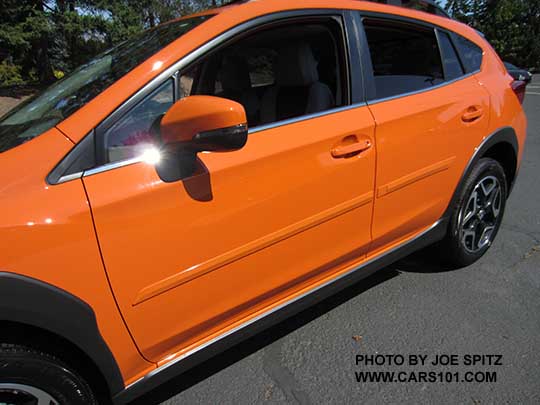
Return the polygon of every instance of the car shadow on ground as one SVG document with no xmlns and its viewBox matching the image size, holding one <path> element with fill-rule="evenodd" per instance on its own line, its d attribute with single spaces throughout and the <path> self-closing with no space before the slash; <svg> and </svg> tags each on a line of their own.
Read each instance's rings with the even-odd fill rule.
<svg viewBox="0 0 540 405">
<path fill-rule="evenodd" d="M 184 391 L 233 364 L 263 348 L 325 314 L 355 297 L 405 272 L 409 273 L 437 273 L 456 270 L 443 264 L 426 249 L 415 253 L 397 262 L 378 271 L 372 275 L 323 300 L 315 305 L 236 345 L 222 353 L 163 384 L 141 397 L 130 403 L 130 405 L 156 405 Z"/>
<path fill-rule="evenodd" d="M 390 266 L 399 272 L 431 274 L 429 273 L 439 273 L 460 270 L 462 267 L 457 267 L 447 264 L 441 259 L 439 254 L 440 250 L 436 247 L 432 246 L 428 246 L 428 247 L 412 254 Z"/>
</svg>

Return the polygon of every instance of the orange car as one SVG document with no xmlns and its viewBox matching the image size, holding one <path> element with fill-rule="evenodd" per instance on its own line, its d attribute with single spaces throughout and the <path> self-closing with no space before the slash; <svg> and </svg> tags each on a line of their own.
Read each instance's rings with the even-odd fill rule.
<svg viewBox="0 0 540 405">
<path fill-rule="evenodd" d="M 405 8 L 354 0 L 247 1 L 170 22 L 146 32 L 102 54 L 0 119 L 0 395 L 18 403 L 34 397 L 42 403 L 66 404 L 125 403 L 240 340 L 417 249 L 434 243 L 447 260 L 460 267 L 474 262 L 486 252 L 496 236 L 521 160 L 526 134 L 522 84 L 513 80 L 492 48 L 475 30 L 448 18 Z"/>
</svg>

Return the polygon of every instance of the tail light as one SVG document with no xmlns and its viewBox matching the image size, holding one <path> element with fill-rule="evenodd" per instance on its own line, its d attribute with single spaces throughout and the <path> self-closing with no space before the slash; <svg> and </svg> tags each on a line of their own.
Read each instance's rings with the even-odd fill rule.
<svg viewBox="0 0 540 405">
<path fill-rule="evenodd" d="M 527 83 L 524 81 L 516 80 L 511 83 L 511 85 L 512 89 L 516 95 L 520 103 L 523 104 L 523 103 L 525 96 L 526 89 Z"/>
</svg>

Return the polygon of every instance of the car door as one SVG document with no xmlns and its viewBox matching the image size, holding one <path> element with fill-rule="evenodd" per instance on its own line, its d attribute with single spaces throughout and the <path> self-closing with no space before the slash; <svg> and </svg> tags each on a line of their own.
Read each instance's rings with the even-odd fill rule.
<svg viewBox="0 0 540 405">
<path fill-rule="evenodd" d="M 466 75 L 446 32 L 430 25 L 382 14 L 363 18 L 366 40 L 365 46 L 369 48 L 368 79 L 371 84 L 369 106 L 376 122 L 377 164 L 376 185 L 376 196 L 373 225 L 373 252 L 431 225 L 441 218 L 447 206 L 474 148 L 485 134 L 488 125 L 489 97 L 473 75 Z M 444 45 L 443 54 L 439 51 L 439 44 Z"/>
<path fill-rule="evenodd" d="M 374 123 L 366 104 L 349 105 L 347 62 L 341 16 L 317 17 L 336 28 L 336 56 L 340 65 L 341 103 L 327 110 L 252 127 L 245 148 L 227 153 L 200 153 L 198 172 L 189 178 L 164 182 L 152 164 L 132 156 L 133 146 L 141 147 L 136 156 L 153 156 L 144 153 L 146 129 L 126 135 L 150 109 L 160 113 L 169 107 L 175 96 L 170 86 L 180 82 L 180 95 L 188 95 L 199 80 L 202 63 L 184 70 L 155 89 L 149 90 L 146 99 L 104 130 L 110 140 L 105 146 L 110 162 L 106 165 L 87 172 L 83 179 L 90 203 L 103 258 L 112 288 L 127 325 L 143 355 L 149 360 L 160 361 L 172 354 L 222 333 L 345 265 L 364 256 L 371 241 L 370 231 L 375 170 Z M 302 27 L 301 23 L 288 20 L 288 27 Z"/>
</svg>

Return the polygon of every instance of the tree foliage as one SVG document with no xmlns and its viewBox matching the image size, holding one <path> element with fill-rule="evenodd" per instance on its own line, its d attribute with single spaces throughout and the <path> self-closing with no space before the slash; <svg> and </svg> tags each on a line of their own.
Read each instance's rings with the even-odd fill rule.
<svg viewBox="0 0 540 405">
<path fill-rule="evenodd" d="M 169 20 L 214 6 L 220 5 L 221 1 L 211 0 L 3 0 L 0 9 L 0 86 L 24 82 L 47 84 L 85 62 L 97 54 L 138 32 Z"/>
<path fill-rule="evenodd" d="M 218 6 L 224 1 L 212 0 L 2 0 L 0 11 L 0 85 L 28 82 L 44 84 L 51 82 L 104 50 L 136 33 L 165 21 L 214 6 Z M 452 16 L 482 31 L 504 59 L 526 67 L 540 67 L 540 0 L 447 0 L 447 8 Z"/>
<path fill-rule="evenodd" d="M 517 65 L 528 68 L 540 68 L 540 0 L 448 0 L 446 7 L 452 17 L 468 24 L 483 33 L 487 39 L 504 60 L 512 62 Z"/>
</svg>

